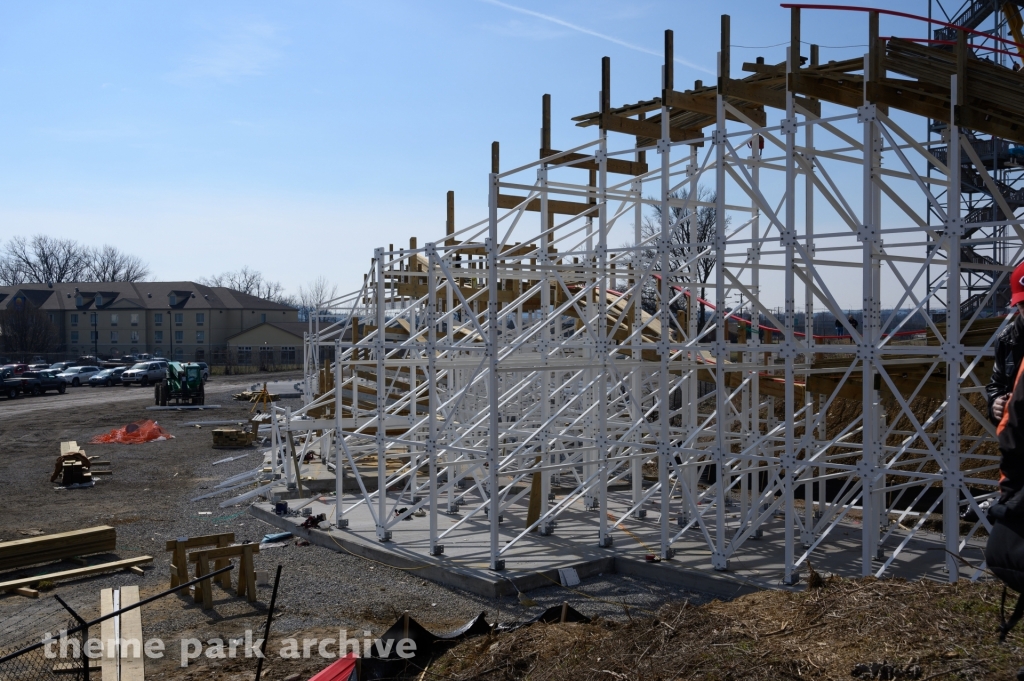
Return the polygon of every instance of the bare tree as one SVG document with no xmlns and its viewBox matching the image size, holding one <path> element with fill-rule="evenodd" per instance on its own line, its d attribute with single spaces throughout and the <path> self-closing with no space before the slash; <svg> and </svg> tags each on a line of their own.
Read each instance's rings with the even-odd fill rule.
<svg viewBox="0 0 1024 681">
<path fill-rule="evenodd" d="M 124 252 L 110 245 L 105 245 L 101 248 L 90 250 L 90 260 L 88 275 L 90 281 L 105 282 L 134 282 L 144 280 L 149 274 L 149 266 L 138 257 Z"/>
<path fill-rule="evenodd" d="M 61 239 L 44 235 L 35 235 L 30 240 L 18 235 L 11 239 L 0 254 L 0 259 L 4 264 L 0 269 L 5 285 L 14 285 L 22 283 L 58 283 L 84 280 L 90 265 L 90 250 L 72 239 Z"/>
<path fill-rule="evenodd" d="M 89 248 L 72 239 L 63 239 L 42 235 L 35 235 L 29 239 L 19 236 L 10 240 L 0 252 L 0 285 L 18 285 L 24 283 L 57 283 L 86 281 L 99 282 L 122 281 L 140 281 L 150 273 L 148 267 L 139 257 L 122 252 L 114 246 L 106 245 L 100 248 Z"/>
<path fill-rule="evenodd" d="M 337 285 L 330 282 L 325 276 L 321 275 L 304 286 L 300 287 L 298 296 L 301 307 L 311 311 L 323 309 L 329 301 L 337 297 Z"/>
<path fill-rule="evenodd" d="M 716 212 L 713 206 L 699 206 L 670 206 L 669 282 L 674 283 L 685 281 L 687 276 L 682 272 L 688 267 L 690 279 L 700 282 L 700 298 L 706 299 L 706 285 L 716 265 L 716 254 L 708 249 L 713 244 L 717 228 Z M 655 204 L 651 213 L 644 217 L 641 227 L 641 239 L 648 244 L 639 254 L 636 266 L 640 269 L 650 268 L 655 271 L 661 271 L 662 263 L 657 251 L 657 243 L 662 231 L 662 218 L 660 205 Z M 650 312 L 654 312 L 657 306 L 658 286 L 656 280 L 650 280 L 642 293 L 642 305 Z M 702 186 L 697 189 L 696 202 L 713 204 L 716 200 L 716 193 Z M 671 199 L 686 202 L 690 198 L 688 189 L 681 189 L 669 195 Z M 700 326 L 704 324 L 705 306 L 700 303 Z"/>
<path fill-rule="evenodd" d="M 291 305 L 297 304 L 295 298 L 285 293 L 284 287 L 281 283 L 269 280 L 262 273 L 247 266 L 243 266 L 240 270 L 227 272 L 199 279 L 199 283 L 209 286 L 222 287 L 275 302 Z"/>
</svg>

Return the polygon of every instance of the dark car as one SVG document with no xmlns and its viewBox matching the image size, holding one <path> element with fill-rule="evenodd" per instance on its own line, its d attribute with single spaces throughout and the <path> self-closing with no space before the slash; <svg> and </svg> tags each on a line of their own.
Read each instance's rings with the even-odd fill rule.
<svg viewBox="0 0 1024 681">
<path fill-rule="evenodd" d="M 26 394 L 37 395 L 42 394 L 50 390 L 55 390 L 62 395 L 67 389 L 67 381 L 58 376 L 58 372 L 51 370 L 39 370 L 37 371 L 26 371 L 20 377 L 22 384 L 22 391 Z"/>
<path fill-rule="evenodd" d="M 15 376 L 19 376 L 27 370 L 28 370 L 28 365 L 26 364 L 13 363 L 0 367 L 0 369 L 10 369 Z"/>
<path fill-rule="evenodd" d="M 28 370 L 36 371 L 41 370 L 49 369 L 51 364 L 44 362 L 42 363 L 33 363 L 28 365 Z"/>
<path fill-rule="evenodd" d="M 127 367 L 115 367 L 104 369 L 88 378 L 89 387 L 95 387 L 99 385 L 110 386 L 121 383 L 121 376 Z"/>
<path fill-rule="evenodd" d="M 62 361 L 50 365 L 48 368 L 55 371 L 59 373 L 72 366 L 72 362 L 68 361 Z"/>
<path fill-rule="evenodd" d="M 0 367 L 0 391 L 9 399 L 14 399 L 18 397 L 22 391 L 22 382 L 20 378 L 16 376 L 10 366 Z"/>
</svg>

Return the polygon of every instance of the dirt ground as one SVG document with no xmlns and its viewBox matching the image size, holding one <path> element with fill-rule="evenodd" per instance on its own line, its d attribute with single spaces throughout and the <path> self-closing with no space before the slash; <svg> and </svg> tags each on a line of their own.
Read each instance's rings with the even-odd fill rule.
<svg viewBox="0 0 1024 681">
<path fill-rule="evenodd" d="M 0 593 L 0 656 L 66 626 L 70 618 L 54 599 L 57 594 L 87 620 L 99 616 L 99 589 L 137 584 L 144 599 L 169 588 L 169 555 L 163 551 L 167 539 L 233 531 L 237 541 L 259 541 L 264 534 L 278 530 L 248 515 L 245 505 L 219 509 L 221 498 L 192 502 L 226 477 L 255 468 L 260 460 L 257 447 L 241 459 L 213 467 L 214 462 L 239 452 L 212 449 L 210 427 L 183 426 L 184 422 L 246 418 L 252 405 L 231 400 L 230 394 L 261 380 L 293 380 L 298 373 L 239 377 L 213 377 L 207 387 L 207 404 L 220 404 L 222 409 L 199 412 L 146 411 L 153 402 L 152 388 L 70 388 L 67 394 L 0 402 L 0 505 L 0 541 L 23 538 L 37 532 L 52 533 L 105 524 L 118 528 L 118 555 L 89 557 L 90 564 L 143 555 L 154 556 L 143 577 L 125 571 L 58 583 L 37 600 Z M 598 575 L 570 591 L 554 586 L 529 593 L 536 605 L 522 606 L 515 597 L 489 600 L 428 582 L 415 575 L 315 546 L 298 546 L 294 540 L 286 546 L 264 550 L 256 556 L 256 568 L 272 571 L 281 564 L 282 578 L 269 650 L 279 652 L 282 638 L 337 637 L 340 628 L 350 637 L 380 634 L 406 610 L 423 625 L 436 632 L 453 629 L 485 610 L 491 623 L 527 619 L 564 600 L 585 614 L 616 620 L 654 611 L 668 601 L 703 602 L 701 595 L 615 575 Z M 182 669 L 179 641 L 189 638 L 226 641 L 243 639 L 247 630 L 257 640 L 265 621 L 271 588 L 261 587 L 255 605 L 215 586 L 213 611 L 204 611 L 187 597 L 169 596 L 142 608 L 143 636 L 163 639 L 168 647 L 163 658 L 146 660 L 146 679 L 253 679 L 255 659 L 221 659 L 201 657 Z M 89 489 L 57 490 L 48 480 L 62 440 L 77 440 L 89 454 L 111 461 L 114 473 Z M 88 445 L 93 436 L 144 418 L 153 418 L 175 435 L 173 440 L 139 445 Z M 278 681 L 296 674 L 304 680 L 329 663 L 314 654 L 311 659 L 284 659 L 272 653 L 264 668 L 263 679 Z M 0 570 L 0 581 L 78 567 L 74 562 L 16 570 Z M 298 399 L 281 402 L 298 406 Z"/>
</svg>

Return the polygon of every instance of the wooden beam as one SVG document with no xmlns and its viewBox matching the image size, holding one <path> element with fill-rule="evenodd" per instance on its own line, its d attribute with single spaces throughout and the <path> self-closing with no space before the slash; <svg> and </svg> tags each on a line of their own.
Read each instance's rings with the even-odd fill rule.
<svg viewBox="0 0 1024 681">
<path fill-rule="evenodd" d="M 806 71 L 789 74 L 788 88 L 791 92 L 826 101 L 854 108 L 860 107 L 863 103 L 863 91 L 861 77 L 836 78 L 813 74 Z"/>
<path fill-rule="evenodd" d="M 648 172 L 648 165 L 644 163 L 608 158 L 606 168 L 608 172 L 634 176 Z M 593 156 L 577 153 L 569 153 L 553 161 L 557 164 L 566 164 L 570 167 L 591 170 L 598 170 L 598 165 Z M 546 148 L 541 150 L 541 158 L 561 153 L 561 151 Z"/>
<path fill-rule="evenodd" d="M 587 211 L 593 208 L 592 204 L 549 199 L 547 202 L 548 211 L 552 213 L 570 215 L 578 215 Z M 522 204 L 526 197 L 510 195 L 498 194 L 498 208 L 507 209 L 513 209 Z M 525 210 L 533 212 L 540 212 L 540 198 L 535 198 L 525 205 Z"/>
<path fill-rule="evenodd" d="M 641 121 L 610 114 L 602 115 L 600 124 L 605 130 L 633 135 L 642 138 L 661 139 L 661 125 L 648 121 Z M 670 141 L 684 141 L 693 137 L 692 131 L 688 129 L 670 128 Z"/>
<path fill-rule="evenodd" d="M 139 645 L 127 645 L 119 651 L 119 663 L 120 681 L 144 681 L 144 661 L 142 648 L 143 636 L 141 617 L 141 608 L 136 608 L 119 616 L 120 624 L 120 638 L 126 641 L 137 641 Z M 138 586 L 125 586 L 120 588 L 120 608 L 125 608 L 137 604 L 140 600 Z"/>
<path fill-rule="evenodd" d="M 64 579 L 69 579 L 123 569 L 133 566 L 153 562 L 153 556 L 142 556 L 140 557 L 120 560 L 82 568 L 78 568 L 54 573 L 50 573 L 21 578 L 0 583 L 0 591 L 11 591 L 43 580 L 52 581 Z"/>
</svg>

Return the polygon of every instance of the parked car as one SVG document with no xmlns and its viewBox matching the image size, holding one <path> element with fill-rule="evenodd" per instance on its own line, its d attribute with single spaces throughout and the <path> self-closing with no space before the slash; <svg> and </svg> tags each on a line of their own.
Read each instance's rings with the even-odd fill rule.
<svg viewBox="0 0 1024 681">
<path fill-rule="evenodd" d="M 204 362 L 197 362 L 197 363 L 201 370 L 201 374 L 203 382 L 206 382 L 209 378 L 210 374 L 209 369 L 209 365 Z"/>
<path fill-rule="evenodd" d="M 71 366 L 72 366 L 72 362 L 68 361 L 63 361 L 49 365 L 48 369 L 56 371 L 59 373 L 62 372 Z"/>
<path fill-rule="evenodd" d="M 121 382 L 121 376 L 128 367 L 115 367 L 104 369 L 90 377 L 88 381 L 90 387 L 95 387 L 99 385 L 111 386 Z"/>
<path fill-rule="evenodd" d="M 67 381 L 72 387 L 77 387 L 88 380 L 88 378 L 100 371 L 99 367 L 86 365 L 88 366 L 78 366 L 70 367 L 57 375 Z"/>
<path fill-rule="evenodd" d="M 44 362 L 40 363 L 33 363 L 28 365 L 28 370 L 35 371 L 44 370 L 49 369 L 49 363 Z"/>
<path fill-rule="evenodd" d="M 136 383 L 144 386 L 161 381 L 165 378 L 166 370 L 166 363 L 158 361 L 147 361 L 138 363 L 126 370 L 121 375 L 121 382 L 126 387 L 134 383 Z"/>
<path fill-rule="evenodd" d="M 9 399 L 14 399 L 18 397 L 22 391 L 22 381 L 15 374 L 13 370 L 10 366 L 0 367 L 0 391 Z"/>
<path fill-rule="evenodd" d="M 20 378 L 23 385 L 22 389 L 23 393 L 35 395 L 43 394 L 49 390 L 55 390 L 62 395 L 67 389 L 67 381 L 59 376 L 58 372 L 48 369 L 35 371 L 27 371 L 22 374 Z"/>
<path fill-rule="evenodd" d="M 1 369 L 10 369 L 15 376 L 20 376 L 24 371 L 28 370 L 28 364 L 12 363 L 13 364 L 8 364 L 0 368 Z"/>
</svg>

